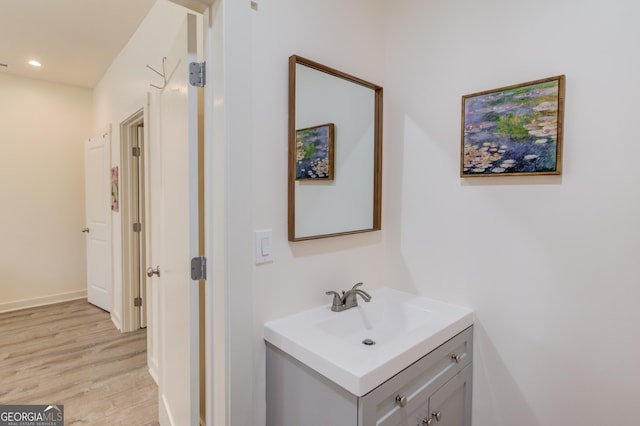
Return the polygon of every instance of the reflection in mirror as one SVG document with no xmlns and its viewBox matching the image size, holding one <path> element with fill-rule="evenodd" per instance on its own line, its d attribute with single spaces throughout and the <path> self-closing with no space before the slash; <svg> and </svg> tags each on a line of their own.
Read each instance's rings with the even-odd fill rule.
<svg viewBox="0 0 640 426">
<path fill-rule="evenodd" d="M 295 241 L 372 231 L 381 230 L 382 91 L 381 87 L 293 54 L 289 61 L 289 241 Z"/>
</svg>

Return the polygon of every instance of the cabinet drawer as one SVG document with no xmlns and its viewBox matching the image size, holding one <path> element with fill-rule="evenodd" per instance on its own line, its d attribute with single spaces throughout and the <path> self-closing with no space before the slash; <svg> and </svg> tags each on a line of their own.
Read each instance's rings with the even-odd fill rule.
<svg viewBox="0 0 640 426">
<path fill-rule="evenodd" d="M 358 426 L 383 426 L 398 425 L 412 417 L 421 415 L 422 410 L 426 416 L 430 395 L 471 363 L 472 355 L 472 343 L 473 327 L 469 327 L 408 367 L 369 393 L 360 398 L 358 418 Z"/>
</svg>

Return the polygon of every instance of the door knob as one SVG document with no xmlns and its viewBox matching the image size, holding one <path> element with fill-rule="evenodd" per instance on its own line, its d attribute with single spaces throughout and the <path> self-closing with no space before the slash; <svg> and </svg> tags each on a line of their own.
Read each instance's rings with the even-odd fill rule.
<svg viewBox="0 0 640 426">
<path fill-rule="evenodd" d="M 156 266 L 156 268 L 148 267 L 146 271 L 148 277 L 152 277 L 154 274 L 159 277 L 160 275 L 160 271 L 159 266 Z"/>
<path fill-rule="evenodd" d="M 91 230 L 87 227 L 83 227 L 81 231 L 84 233 L 89 233 L 90 231 Z"/>
</svg>

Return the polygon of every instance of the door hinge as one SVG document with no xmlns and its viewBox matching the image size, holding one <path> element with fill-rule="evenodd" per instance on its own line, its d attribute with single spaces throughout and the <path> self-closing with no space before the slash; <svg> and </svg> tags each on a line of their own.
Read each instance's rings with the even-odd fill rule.
<svg viewBox="0 0 640 426">
<path fill-rule="evenodd" d="M 141 223 L 133 223 L 133 232 L 141 232 Z"/>
<path fill-rule="evenodd" d="M 200 256 L 202 257 L 195 257 L 191 259 L 191 280 L 206 280 L 206 257 Z"/>
<path fill-rule="evenodd" d="M 204 87 L 206 82 L 205 79 L 205 73 L 206 69 L 205 62 L 200 63 L 196 62 L 191 62 L 189 65 L 189 81 L 192 86 L 200 87 Z"/>
<path fill-rule="evenodd" d="M 142 306 L 142 299 L 141 297 L 138 297 L 134 298 L 134 306 L 136 307 L 138 307 Z"/>
<path fill-rule="evenodd" d="M 132 156 L 136 157 L 140 157 L 141 153 L 140 147 L 132 147 Z"/>
</svg>

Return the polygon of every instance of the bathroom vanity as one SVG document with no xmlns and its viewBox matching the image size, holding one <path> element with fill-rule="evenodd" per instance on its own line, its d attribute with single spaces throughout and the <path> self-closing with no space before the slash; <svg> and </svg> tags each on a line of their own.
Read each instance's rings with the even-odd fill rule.
<svg viewBox="0 0 640 426">
<path fill-rule="evenodd" d="M 472 312 L 468 309 L 389 289 L 371 291 L 372 301 L 344 312 L 331 312 L 328 305 L 265 324 L 267 426 L 273 426 L 383 426 L 471 426 L 473 327 Z"/>
</svg>

